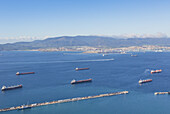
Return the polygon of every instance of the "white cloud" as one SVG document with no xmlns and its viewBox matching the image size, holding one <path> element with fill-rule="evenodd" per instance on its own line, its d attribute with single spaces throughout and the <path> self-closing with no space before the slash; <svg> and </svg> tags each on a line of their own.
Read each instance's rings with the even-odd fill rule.
<svg viewBox="0 0 170 114">
<path fill-rule="evenodd" d="M 0 44 L 9 43 L 20 42 L 24 41 L 22 42 L 27 42 L 37 40 L 42 40 L 46 38 L 47 37 L 39 37 L 25 36 L 21 36 L 17 37 L 0 37 Z"/>
<path fill-rule="evenodd" d="M 127 34 L 115 35 L 112 37 L 123 38 L 167 38 L 168 37 L 167 34 L 159 32 L 158 33 L 152 34 Z"/>
</svg>

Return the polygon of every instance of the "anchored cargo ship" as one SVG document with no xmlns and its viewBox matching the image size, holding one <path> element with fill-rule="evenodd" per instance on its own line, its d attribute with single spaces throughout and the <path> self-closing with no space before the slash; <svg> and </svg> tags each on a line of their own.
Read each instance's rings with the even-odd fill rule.
<svg viewBox="0 0 170 114">
<path fill-rule="evenodd" d="M 73 80 L 72 79 L 71 84 L 75 84 L 79 83 L 90 82 L 93 80 L 91 79 L 87 79 L 85 80 L 77 80 L 79 81 Z"/>
<path fill-rule="evenodd" d="M 20 75 L 29 74 L 34 74 L 36 72 L 27 72 L 23 73 L 17 72 L 16 75 Z"/>
<path fill-rule="evenodd" d="M 139 83 L 140 84 L 148 82 L 151 82 L 153 80 L 151 79 L 141 80 L 140 78 Z"/>
<path fill-rule="evenodd" d="M 153 94 L 157 95 L 166 94 L 170 95 L 170 92 L 156 92 Z"/>
<path fill-rule="evenodd" d="M 77 68 L 75 69 L 76 71 L 81 70 L 88 70 L 90 68 Z"/>
<path fill-rule="evenodd" d="M 151 74 L 155 73 L 159 73 L 163 71 L 161 69 L 159 70 L 151 70 Z"/>
<path fill-rule="evenodd" d="M 12 86 L 8 87 L 4 86 L 1 88 L 2 91 L 9 90 L 13 89 L 22 88 L 22 85 L 14 85 L 16 86 Z"/>
</svg>

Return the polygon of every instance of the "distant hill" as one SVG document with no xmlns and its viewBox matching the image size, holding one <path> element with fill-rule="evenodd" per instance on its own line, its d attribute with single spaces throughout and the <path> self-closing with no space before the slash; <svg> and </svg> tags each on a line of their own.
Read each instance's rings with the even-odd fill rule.
<svg viewBox="0 0 170 114">
<path fill-rule="evenodd" d="M 5 50 L 22 50 L 31 49 L 48 48 L 55 48 L 69 46 L 83 46 L 100 47 L 109 47 L 113 48 L 120 47 L 139 46 L 146 45 L 153 45 L 166 46 L 170 46 L 170 38 L 135 38 L 121 39 L 109 37 L 97 36 L 72 36 L 74 37 L 68 36 L 62 36 L 64 37 L 60 37 L 48 38 L 44 40 L 38 40 L 30 42 L 19 42 L 15 43 L 1 44 L 0 47 L 0 51 Z"/>
</svg>

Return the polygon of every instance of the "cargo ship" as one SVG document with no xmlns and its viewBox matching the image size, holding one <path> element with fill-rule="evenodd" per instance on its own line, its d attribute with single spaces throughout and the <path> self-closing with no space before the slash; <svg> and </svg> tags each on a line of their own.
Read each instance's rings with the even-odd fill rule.
<svg viewBox="0 0 170 114">
<path fill-rule="evenodd" d="M 33 107 L 26 105 L 21 105 L 23 106 L 19 106 L 21 107 L 16 110 L 18 110 L 31 109 Z"/>
<path fill-rule="evenodd" d="M 151 74 L 155 73 L 159 73 L 163 71 L 161 69 L 159 70 L 151 70 Z"/>
<path fill-rule="evenodd" d="M 23 73 L 17 72 L 16 75 L 20 75 L 29 74 L 34 74 L 36 72 L 27 72 Z"/>
<path fill-rule="evenodd" d="M 1 89 L 2 91 L 9 90 L 13 89 L 22 88 L 22 87 L 21 83 L 20 85 L 11 86 L 9 87 L 3 86 Z"/>
<path fill-rule="evenodd" d="M 72 79 L 71 84 L 75 84 L 79 83 L 90 82 L 93 80 L 91 79 L 87 79 L 85 80 L 77 80 L 79 81 L 73 80 Z"/>
<path fill-rule="evenodd" d="M 166 94 L 170 95 L 170 92 L 156 92 L 153 94 L 157 95 Z"/>
<path fill-rule="evenodd" d="M 139 83 L 140 84 L 150 82 L 153 80 L 151 79 L 141 80 L 140 78 Z"/>
<path fill-rule="evenodd" d="M 77 68 L 75 69 L 76 71 L 81 70 L 88 70 L 90 68 Z"/>
</svg>

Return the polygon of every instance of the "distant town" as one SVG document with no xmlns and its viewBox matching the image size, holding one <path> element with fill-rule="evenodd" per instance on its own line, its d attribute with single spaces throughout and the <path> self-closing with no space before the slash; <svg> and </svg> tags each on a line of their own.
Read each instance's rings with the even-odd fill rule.
<svg viewBox="0 0 170 114">
<path fill-rule="evenodd" d="M 123 54 L 127 52 L 165 52 L 170 51 L 170 47 L 157 46 L 151 45 L 144 45 L 142 46 L 132 46 L 128 47 L 114 48 L 106 48 L 100 47 L 102 48 L 98 47 L 99 48 L 95 47 L 81 46 L 64 47 L 54 48 L 41 49 L 37 49 L 27 50 L 28 51 L 41 51 L 45 52 L 60 51 L 81 51 L 83 53 L 119 53 Z"/>
</svg>

